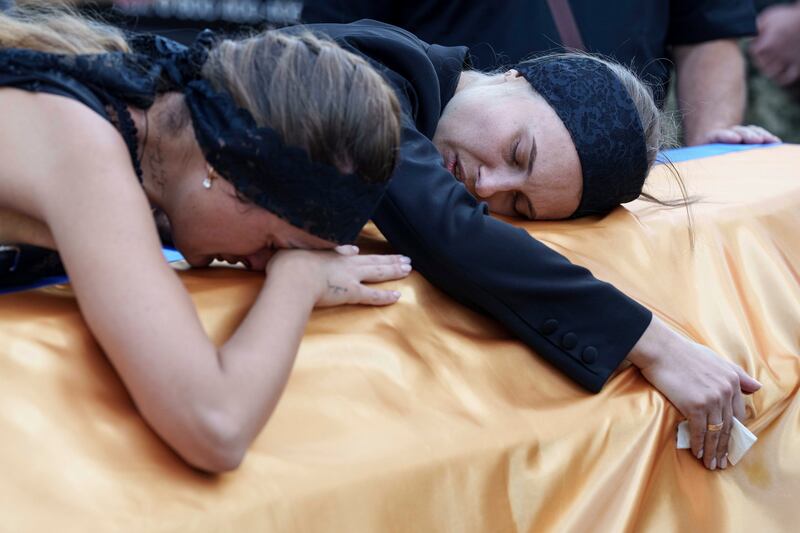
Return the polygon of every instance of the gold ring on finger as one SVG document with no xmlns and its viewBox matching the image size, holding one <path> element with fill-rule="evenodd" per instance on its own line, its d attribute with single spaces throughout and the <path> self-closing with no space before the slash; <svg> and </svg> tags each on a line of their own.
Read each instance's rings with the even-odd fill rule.
<svg viewBox="0 0 800 533">
<path fill-rule="evenodd" d="M 724 422 L 721 422 L 717 424 L 708 424 L 707 427 L 707 431 L 710 432 L 717 432 L 721 430 L 724 426 Z"/>
</svg>

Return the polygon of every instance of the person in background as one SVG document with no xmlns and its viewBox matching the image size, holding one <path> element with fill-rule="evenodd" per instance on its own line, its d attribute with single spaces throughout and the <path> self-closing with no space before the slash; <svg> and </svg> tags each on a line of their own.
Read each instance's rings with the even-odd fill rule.
<svg viewBox="0 0 800 533">
<path fill-rule="evenodd" d="M 494 2 L 474 2 L 469 0 L 377 1 L 364 0 L 305 0 L 301 19 L 305 22 L 348 22 L 364 18 L 376 19 L 403 27 L 429 43 L 469 46 L 475 66 L 485 70 L 517 62 L 531 54 L 552 51 L 564 45 L 608 56 L 630 67 L 652 85 L 659 104 L 663 101 L 672 76 L 673 63 L 679 110 L 683 118 L 683 140 L 688 146 L 717 142 L 734 143 L 754 143 L 777 142 L 776 137 L 760 127 L 742 125 L 746 100 L 745 66 L 736 39 L 756 33 L 755 11 L 751 0 L 619 0 L 611 3 L 588 0 L 501 0 Z"/>
<path fill-rule="evenodd" d="M 760 125 L 774 132 L 787 142 L 800 142 L 800 2 L 795 0 L 789 1 L 762 0 L 756 3 L 760 11 L 757 19 L 758 29 L 758 36 L 750 42 L 747 48 L 749 62 L 748 67 L 748 98 L 747 121 Z"/>
</svg>

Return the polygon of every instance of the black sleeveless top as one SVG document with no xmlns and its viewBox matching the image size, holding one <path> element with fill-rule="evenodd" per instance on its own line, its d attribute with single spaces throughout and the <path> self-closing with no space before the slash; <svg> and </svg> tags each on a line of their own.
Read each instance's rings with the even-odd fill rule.
<svg viewBox="0 0 800 533">
<path fill-rule="evenodd" d="M 187 49 L 182 45 L 159 36 L 138 36 L 129 40 L 134 54 L 116 52 L 105 54 L 78 56 L 45 53 L 22 49 L 0 49 L 0 87 L 11 87 L 32 92 L 52 94 L 72 99 L 81 103 L 107 120 L 118 130 L 128 146 L 133 167 L 141 182 L 142 176 L 137 154 L 136 129 L 127 109 L 128 103 L 145 110 L 151 106 L 157 94 L 170 90 L 169 76 L 162 76 L 163 66 L 152 61 L 164 57 L 173 57 Z M 13 243 L 0 243 L 0 289 L 29 285 L 45 277 L 61 276 L 65 273 L 57 252 L 33 246 Z"/>
</svg>

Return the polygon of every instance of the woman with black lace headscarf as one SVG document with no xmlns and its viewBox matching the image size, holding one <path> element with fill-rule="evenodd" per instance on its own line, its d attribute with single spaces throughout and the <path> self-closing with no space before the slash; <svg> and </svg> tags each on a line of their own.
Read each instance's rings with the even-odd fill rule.
<svg viewBox="0 0 800 533">
<path fill-rule="evenodd" d="M 275 407 L 290 372 L 307 319 L 314 307 L 350 304 L 387 305 L 399 299 L 397 292 L 371 289 L 361 283 L 398 279 L 410 272 L 409 259 L 399 256 L 359 256 L 351 243 L 372 214 L 394 168 L 399 136 L 399 106 L 390 86 L 363 59 L 310 32 L 291 36 L 270 31 L 241 41 L 218 39 L 205 32 L 191 49 L 158 37 L 123 38 L 116 30 L 60 12 L 39 14 L 15 10 L 13 16 L 0 14 L 0 234 L 6 276 L 20 268 L 21 244 L 57 250 L 68 274 L 83 316 L 150 426 L 190 465 L 213 472 L 235 468 Z M 217 259 L 268 272 L 261 294 L 233 336 L 219 348 L 208 338 L 185 288 L 163 258 L 152 210 L 157 209 L 168 218 L 174 244 L 192 266 L 204 266 Z"/>
</svg>

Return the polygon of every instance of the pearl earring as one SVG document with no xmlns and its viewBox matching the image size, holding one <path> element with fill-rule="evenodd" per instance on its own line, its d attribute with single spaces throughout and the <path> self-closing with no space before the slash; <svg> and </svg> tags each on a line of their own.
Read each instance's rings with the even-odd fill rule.
<svg viewBox="0 0 800 533">
<path fill-rule="evenodd" d="M 212 186 L 212 180 L 214 176 L 215 171 L 214 170 L 211 166 L 207 164 L 207 174 L 202 183 L 203 187 L 206 189 L 210 189 Z"/>
</svg>

